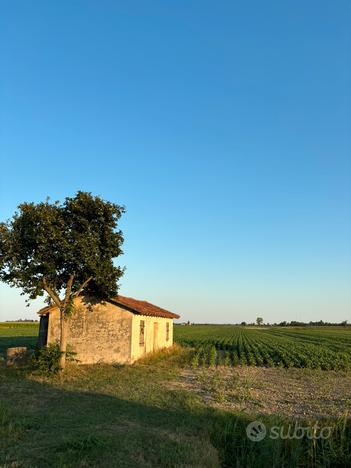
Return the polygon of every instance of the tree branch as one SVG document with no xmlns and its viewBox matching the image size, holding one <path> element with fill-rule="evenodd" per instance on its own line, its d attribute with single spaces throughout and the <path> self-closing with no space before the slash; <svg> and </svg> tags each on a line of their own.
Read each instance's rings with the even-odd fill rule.
<svg viewBox="0 0 351 468">
<path fill-rule="evenodd" d="M 75 275 L 74 272 L 70 277 L 67 283 L 66 291 L 64 300 L 63 305 L 64 309 L 65 309 L 67 305 L 70 298 L 72 287 Z"/>
<path fill-rule="evenodd" d="M 91 281 L 93 277 L 91 275 L 87 280 L 86 279 L 74 294 L 73 296 L 78 296 L 89 282 Z"/>
<path fill-rule="evenodd" d="M 46 280 L 44 276 L 42 279 L 43 288 L 49 295 L 53 300 L 59 309 L 62 305 L 60 298 L 59 297 L 53 289 L 48 285 Z"/>
</svg>

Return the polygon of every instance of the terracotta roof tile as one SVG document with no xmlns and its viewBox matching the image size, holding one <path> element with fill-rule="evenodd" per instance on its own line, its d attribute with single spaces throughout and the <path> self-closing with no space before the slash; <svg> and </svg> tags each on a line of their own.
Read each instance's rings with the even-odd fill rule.
<svg viewBox="0 0 351 468">
<path fill-rule="evenodd" d="M 176 314 L 161 308 L 150 303 L 149 302 L 137 300 L 126 296 L 119 295 L 109 301 L 114 304 L 118 305 L 129 310 L 134 313 L 141 315 L 160 317 L 178 319 L 179 315 Z M 49 313 L 51 309 L 53 309 L 57 306 L 46 306 L 38 311 L 38 315 L 45 315 Z"/>
<path fill-rule="evenodd" d="M 176 314 L 161 308 L 150 303 L 149 302 L 137 300 L 129 297 L 119 295 L 110 301 L 117 304 L 130 310 L 135 313 L 142 315 L 178 319 L 179 315 Z"/>
</svg>

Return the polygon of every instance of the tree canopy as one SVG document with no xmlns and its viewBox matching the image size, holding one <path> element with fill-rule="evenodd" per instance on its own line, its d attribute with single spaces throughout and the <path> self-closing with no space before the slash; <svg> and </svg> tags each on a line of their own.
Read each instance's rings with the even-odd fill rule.
<svg viewBox="0 0 351 468">
<path fill-rule="evenodd" d="M 82 291 L 101 298 L 107 298 L 117 294 L 118 280 L 123 274 L 123 269 L 113 264 L 113 259 L 122 254 L 123 234 L 118 228 L 118 221 L 125 210 L 122 206 L 106 201 L 99 197 L 86 192 L 79 191 L 73 198 L 67 197 L 62 204 L 58 202 L 22 203 L 10 221 L 0 223 L 0 280 L 12 286 L 21 288 L 23 293 L 34 299 L 47 293 L 56 304 L 55 295 L 59 301 L 59 294 L 69 289 L 69 294 L 78 294 Z"/>
</svg>

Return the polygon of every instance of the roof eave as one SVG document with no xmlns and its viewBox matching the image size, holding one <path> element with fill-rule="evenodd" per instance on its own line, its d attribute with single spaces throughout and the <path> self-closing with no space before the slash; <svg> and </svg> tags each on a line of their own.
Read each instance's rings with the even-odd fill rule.
<svg viewBox="0 0 351 468">
<path fill-rule="evenodd" d="M 110 299 L 106 302 L 109 302 L 120 307 L 133 313 L 138 315 L 155 317 L 173 319 L 178 319 L 181 317 L 180 316 L 176 314 L 171 312 L 166 312 L 168 313 L 166 314 L 170 316 L 163 315 L 151 314 L 143 314 L 134 308 L 131 307 L 114 299 Z"/>
<path fill-rule="evenodd" d="M 170 312 L 167 311 L 167 315 L 149 314 L 143 314 L 139 312 L 139 311 L 112 298 L 113 299 L 107 299 L 106 302 L 108 302 L 112 304 L 122 308 L 129 311 L 134 314 L 145 316 L 173 319 L 179 319 L 180 317 L 179 315 L 174 313 Z M 52 307 L 47 306 L 39 310 L 37 313 L 40 316 L 44 316 L 49 315 L 52 310 L 57 306 L 50 306 Z"/>
</svg>

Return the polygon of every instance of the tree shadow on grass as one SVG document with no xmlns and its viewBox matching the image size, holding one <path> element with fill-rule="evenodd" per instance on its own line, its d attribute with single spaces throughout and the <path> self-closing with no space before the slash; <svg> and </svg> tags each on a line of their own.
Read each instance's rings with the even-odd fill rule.
<svg viewBox="0 0 351 468">
<path fill-rule="evenodd" d="M 4 354 L 6 353 L 6 349 L 10 347 L 18 347 L 23 346 L 32 349 L 34 349 L 36 345 L 38 340 L 38 336 L 0 336 L 0 353 Z"/>
<path fill-rule="evenodd" d="M 350 461 L 350 442 L 345 439 L 350 436 L 350 428 L 328 448 L 327 443 L 322 447 L 324 464 L 317 462 L 319 455 L 316 450 L 311 452 L 311 442 L 298 440 L 273 440 L 267 438 L 260 442 L 251 442 L 246 435 L 246 426 L 253 419 L 241 414 L 236 415 L 199 406 L 188 407 L 177 391 L 173 391 L 172 407 L 166 408 L 144 404 L 130 400 L 92 392 L 72 391 L 47 382 L 42 383 L 26 378 L 25 371 L 7 370 L 0 373 L 0 393 L 2 403 L 0 407 L 0 466 L 71 467 L 83 466 L 106 467 L 162 467 L 185 466 L 191 467 L 240 466 L 244 467 L 301 466 L 347 466 Z M 267 424 L 278 423 L 267 418 L 263 421 Z"/>
<path fill-rule="evenodd" d="M 66 391 L 57 387 L 27 379 L 8 378 L 1 380 L 0 388 L 3 407 L 9 416 L 4 421 L 11 420 L 2 431 L 1 451 L 3 455 L 0 464 L 17 463 L 21 466 L 177 466 L 218 466 L 218 456 L 207 435 L 197 420 L 193 420 L 189 414 L 165 410 L 124 400 L 110 396 L 92 393 Z M 7 444 L 4 436 L 7 431 Z"/>
</svg>

